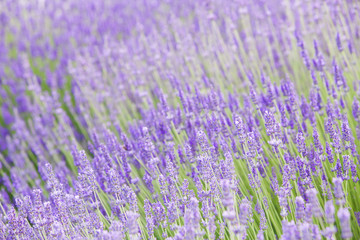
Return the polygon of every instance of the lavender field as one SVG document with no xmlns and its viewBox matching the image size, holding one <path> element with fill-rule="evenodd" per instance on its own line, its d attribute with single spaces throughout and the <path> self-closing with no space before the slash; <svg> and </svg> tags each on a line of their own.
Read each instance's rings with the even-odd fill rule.
<svg viewBox="0 0 360 240">
<path fill-rule="evenodd" d="M 125 239 L 207 240 L 264 239 L 294 240 L 325 239 L 360 239 L 360 50 L 360 2 L 356 0 L 197 0 L 0 0 L 0 240 Z"/>
</svg>

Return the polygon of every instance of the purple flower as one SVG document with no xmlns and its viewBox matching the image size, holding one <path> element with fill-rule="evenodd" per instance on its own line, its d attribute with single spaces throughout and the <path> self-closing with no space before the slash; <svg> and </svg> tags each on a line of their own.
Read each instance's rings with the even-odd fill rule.
<svg viewBox="0 0 360 240">
<path fill-rule="evenodd" d="M 360 113 L 360 108 L 358 100 L 355 98 L 354 98 L 352 106 L 352 112 L 353 116 L 355 119 L 355 120 L 359 119 Z"/>
<path fill-rule="evenodd" d="M 355 217 L 359 226 L 360 226 L 360 212 L 354 212 Z"/>
<path fill-rule="evenodd" d="M 327 238 L 332 238 L 333 236 L 337 231 L 336 227 L 334 226 L 330 226 L 328 227 L 327 227 L 322 231 L 321 232 L 322 235 Z"/>
<path fill-rule="evenodd" d="M 312 188 L 306 191 L 306 195 L 312 208 L 312 213 L 314 217 L 321 217 L 322 215 L 322 214 L 317 197 L 317 190 L 314 188 Z"/>
<path fill-rule="evenodd" d="M 262 208 L 260 211 L 260 229 L 262 230 L 266 230 L 268 228 L 267 225 L 267 221 L 266 217 L 265 212 Z"/>
<path fill-rule="evenodd" d="M 334 162 L 334 158 L 332 153 L 332 149 L 329 143 L 327 141 L 326 144 L 326 152 L 328 159 L 329 162 L 332 163 Z"/>
<path fill-rule="evenodd" d="M 353 235 L 352 234 L 350 222 L 350 213 L 348 209 L 346 208 L 340 208 L 338 211 L 337 215 L 339 219 L 341 228 L 341 236 L 343 239 L 347 239 L 352 238 Z"/>
<path fill-rule="evenodd" d="M 333 204 L 333 202 L 334 201 L 330 200 L 326 202 L 324 207 L 325 217 L 327 223 L 332 224 L 335 222 L 335 208 Z"/>
<path fill-rule="evenodd" d="M 341 178 L 337 177 L 335 178 L 333 178 L 334 190 L 333 192 L 335 197 L 337 200 L 337 204 L 342 204 L 344 200 L 345 199 L 343 199 L 345 195 L 343 191 L 342 184 L 343 180 Z"/>
<path fill-rule="evenodd" d="M 318 132 L 316 128 L 315 129 L 314 127 L 313 132 L 314 145 L 317 149 L 321 149 L 321 144 L 319 140 L 319 137 Z"/>
<path fill-rule="evenodd" d="M 343 170 L 344 174 L 348 174 L 347 173 L 350 168 L 351 161 L 350 160 L 350 156 L 348 155 L 343 155 Z"/>
<path fill-rule="evenodd" d="M 301 154 L 306 155 L 306 150 L 305 139 L 302 132 L 298 132 L 296 136 L 296 142 L 298 150 Z"/>
<path fill-rule="evenodd" d="M 195 198 L 191 198 L 189 205 L 185 212 L 184 219 L 185 224 L 186 238 L 184 239 L 195 239 L 198 233 L 198 230 L 201 216 L 199 210 L 198 206 L 198 202 Z"/>
<path fill-rule="evenodd" d="M 139 230 L 137 220 L 140 215 L 138 213 L 130 211 L 129 210 L 126 214 L 127 221 L 127 228 L 129 232 L 131 238 L 135 237 L 138 234 Z"/>
<path fill-rule="evenodd" d="M 338 32 L 336 35 L 336 41 L 337 47 L 340 52 L 344 50 L 343 49 L 341 42 L 340 35 Z"/>
<path fill-rule="evenodd" d="M 299 233 L 300 233 L 302 237 L 301 239 L 309 239 L 307 240 L 313 239 L 312 236 L 311 230 L 310 226 L 312 226 L 308 223 L 306 222 L 299 224 Z"/>
<path fill-rule="evenodd" d="M 268 111 L 267 110 L 264 114 L 264 119 L 265 123 L 266 131 L 269 136 L 273 134 L 274 133 L 275 119 L 275 118 L 272 112 Z"/>
<path fill-rule="evenodd" d="M 245 225 L 247 225 L 248 220 L 251 220 L 250 216 L 252 215 L 252 209 L 250 201 L 249 201 L 246 199 L 245 199 L 240 203 L 239 208 L 239 218 L 240 224 Z"/>
<path fill-rule="evenodd" d="M 296 213 L 295 211 L 296 217 L 297 220 L 302 220 L 304 218 L 305 214 L 305 204 L 304 200 L 301 196 L 297 196 L 295 199 Z"/>
<path fill-rule="evenodd" d="M 360 180 L 359 179 L 357 176 L 357 167 L 355 163 L 353 162 L 355 161 L 351 161 L 351 167 L 350 167 L 351 169 L 352 179 L 354 183 L 356 183 Z"/>
<path fill-rule="evenodd" d="M 288 222 L 284 220 L 282 222 L 282 228 L 283 234 L 281 239 L 286 240 L 298 239 L 296 237 L 299 235 L 296 224 L 293 221 L 289 222 Z"/>
<path fill-rule="evenodd" d="M 347 141 L 347 142 L 351 141 L 352 137 L 351 129 L 350 128 L 347 121 L 345 119 L 342 123 L 342 134 L 343 132 L 342 139 L 343 141 Z"/>
</svg>

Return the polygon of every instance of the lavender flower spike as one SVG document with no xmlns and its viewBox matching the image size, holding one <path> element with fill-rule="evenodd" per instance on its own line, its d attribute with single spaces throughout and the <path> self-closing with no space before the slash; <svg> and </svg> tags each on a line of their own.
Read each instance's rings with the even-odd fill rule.
<svg viewBox="0 0 360 240">
<path fill-rule="evenodd" d="M 348 239 L 352 238 L 353 235 L 352 234 L 350 222 L 350 213 L 348 209 L 346 208 L 340 208 L 338 211 L 337 215 L 339 219 L 341 228 L 341 237 L 344 239 Z"/>
</svg>

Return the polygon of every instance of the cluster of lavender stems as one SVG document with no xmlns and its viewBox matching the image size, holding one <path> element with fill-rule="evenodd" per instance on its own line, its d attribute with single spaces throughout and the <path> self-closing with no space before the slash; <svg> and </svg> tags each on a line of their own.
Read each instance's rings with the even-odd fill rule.
<svg viewBox="0 0 360 240">
<path fill-rule="evenodd" d="M 336 239 L 360 239 L 360 64 L 360 2 L 353 0 L 208 0 L 204 1 L 134 0 L 32 0 L 1 0 L 0 8 L 0 240 L 125 239 L 207 240 L 230 239 L 277 239 L 281 240 Z"/>
</svg>

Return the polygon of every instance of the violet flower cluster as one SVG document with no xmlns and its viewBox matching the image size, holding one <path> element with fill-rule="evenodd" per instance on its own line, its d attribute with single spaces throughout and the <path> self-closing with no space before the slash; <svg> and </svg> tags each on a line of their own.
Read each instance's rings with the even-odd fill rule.
<svg viewBox="0 0 360 240">
<path fill-rule="evenodd" d="M 133 0 L 62 0 L 42 1 L 2 0 L 0 7 L 0 240 L 117 239 L 165 239 L 169 240 L 220 239 L 279 239 L 284 240 L 333 239 L 360 239 L 360 184 L 359 180 L 360 144 L 360 4 L 356 1 L 307 0 L 211 0 L 201 1 Z"/>
</svg>

